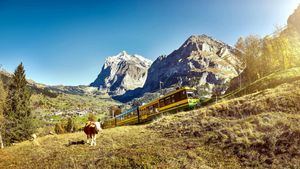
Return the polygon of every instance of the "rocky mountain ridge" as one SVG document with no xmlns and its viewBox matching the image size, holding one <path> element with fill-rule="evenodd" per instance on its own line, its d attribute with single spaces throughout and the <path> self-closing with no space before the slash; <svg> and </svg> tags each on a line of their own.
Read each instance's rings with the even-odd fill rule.
<svg viewBox="0 0 300 169">
<path fill-rule="evenodd" d="M 127 54 L 126 50 L 122 52 L 115 56 L 111 56 L 107 58 L 102 68 L 100 73 L 97 78 L 94 82 L 89 85 L 93 87 L 97 87 L 101 91 L 105 91 L 112 95 L 120 95 L 124 93 L 128 90 L 133 90 L 144 85 L 147 75 L 148 69 L 153 62 L 139 55 L 134 54 L 134 55 Z"/>
<path fill-rule="evenodd" d="M 159 57 L 153 64 L 150 68 L 148 77 L 145 83 L 144 89 L 147 91 L 155 90 L 158 89 L 159 81 L 163 82 L 165 87 L 169 87 L 177 83 L 181 83 L 181 85 L 186 85 L 193 86 L 202 85 L 206 83 L 213 84 L 221 84 L 221 81 L 228 81 L 233 77 L 237 76 L 240 70 L 239 66 L 240 62 L 234 55 L 235 49 L 228 45 L 220 41 L 218 41 L 206 35 L 202 35 L 198 36 L 192 36 L 187 39 L 181 47 L 173 52 L 169 55 L 165 57 Z"/>
</svg>

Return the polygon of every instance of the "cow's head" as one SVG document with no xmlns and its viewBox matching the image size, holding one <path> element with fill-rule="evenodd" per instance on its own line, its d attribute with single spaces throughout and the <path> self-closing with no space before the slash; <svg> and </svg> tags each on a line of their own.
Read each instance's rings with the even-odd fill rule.
<svg viewBox="0 0 300 169">
<path fill-rule="evenodd" d="M 97 131 L 100 131 L 102 129 L 101 124 L 101 122 L 95 122 L 95 126 Z"/>
</svg>

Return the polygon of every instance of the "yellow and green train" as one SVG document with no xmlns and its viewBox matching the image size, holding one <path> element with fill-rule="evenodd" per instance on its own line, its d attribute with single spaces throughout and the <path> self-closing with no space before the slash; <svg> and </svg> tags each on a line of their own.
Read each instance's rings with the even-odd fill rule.
<svg viewBox="0 0 300 169">
<path fill-rule="evenodd" d="M 158 115 L 168 112 L 170 113 L 188 110 L 192 109 L 199 103 L 199 99 L 196 94 L 196 89 L 188 87 L 182 87 L 165 95 L 150 102 L 144 105 L 136 107 L 131 108 L 112 118 L 104 121 L 102 128 L 110 128 L 118 126 L 137 124 L 144 123 L 153 119 Z"/>
</svg>

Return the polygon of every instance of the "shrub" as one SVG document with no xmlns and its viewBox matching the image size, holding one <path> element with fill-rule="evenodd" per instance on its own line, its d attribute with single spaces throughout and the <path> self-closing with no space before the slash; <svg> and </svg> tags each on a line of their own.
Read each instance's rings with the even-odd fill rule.
<svg viewBox="0 0 300 169">
<path fill-rule="evenodd" d="M 96 117 L 93 113 L 89 113 L 88 118 L 89 121 L 96 121 Z"/>
<path fill-rule="evenodd" d="M 54 129 L 56 134 L 61 134 L 65 133 L 65 130 L 62 123 L 56 123 L 55 128 L 56 129 Z"/>
<path fill-rule="evenodd" d="M 68 117 L 68 122 L 67 123 L 65 131 L 66 129 L 66 132 L 70 132 L 70 133 L 75 131 L 75 125 L 74 120 L 70 117 L 69 119 Z"/>
</svg>

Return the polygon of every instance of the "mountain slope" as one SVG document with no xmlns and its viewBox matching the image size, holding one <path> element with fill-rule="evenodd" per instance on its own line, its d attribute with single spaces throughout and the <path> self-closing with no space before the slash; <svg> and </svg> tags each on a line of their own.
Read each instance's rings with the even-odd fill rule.
<svg viewBox="0 0 300 169">
<path fill-rule="evenodd" d="M 118 95 L 122 94 L 128 90 L 132 90 L 139 87 L 142 87 L 147 77 L 147 72 L 152 62 L 150 60 L 146 59 L 141 56 L 137 55 L 129 55 L 124 51 L 115 56 L 108 57 L 105 62 L 100 73 L 97 78 L 94 82 L 90 84 L 90 86 L 97 87 L 101 90 L 105 90 L 109 92 L 110 95 Z"/>
<path fill-rule="evenodd" d="M 164 118 L 149 126 L 154 130 L 159 131 L 166 136 L 171 138 L 178 137 L 199 138 L 199 141 L 205 142 L 208 145 L 218 147 L 224 151 L 238 157 L 243 166 L 249 167 L 278 168 L 292 168 L 300 165 L 300 152 L 298 149 L 300 146 L 300 102 L 300 80 L 293 82 L 280 85 L 276 88 L 263 90 L 255 93 L 238 98 L 223 101 L 205 108 L 189 112 L 182 113 Z"/>
<path fill-rule="evenodd" d="M 144 91 L 148 91 L 147 92 L 159 89 L 159 81 L 162 81 L 164 83 L 164 87 L 169 87 L 179 82 L 183 85 L 195 86 L 196 85 L 202 85 L 207 83 L 212 85 L 225 83 L 230 80 L 234 77 L 237 76 L 240 70 L 240 61 L 235 57 L 234 53 L 235 51 L 232 47 L 205 35 L 198 36 L 192 36 L 186 40 L 182 46 L 178 49 L 173 52 L 169 55 L 165 57 L 159 57 L 151 66 L 144 87 Z"/>
</svg>

